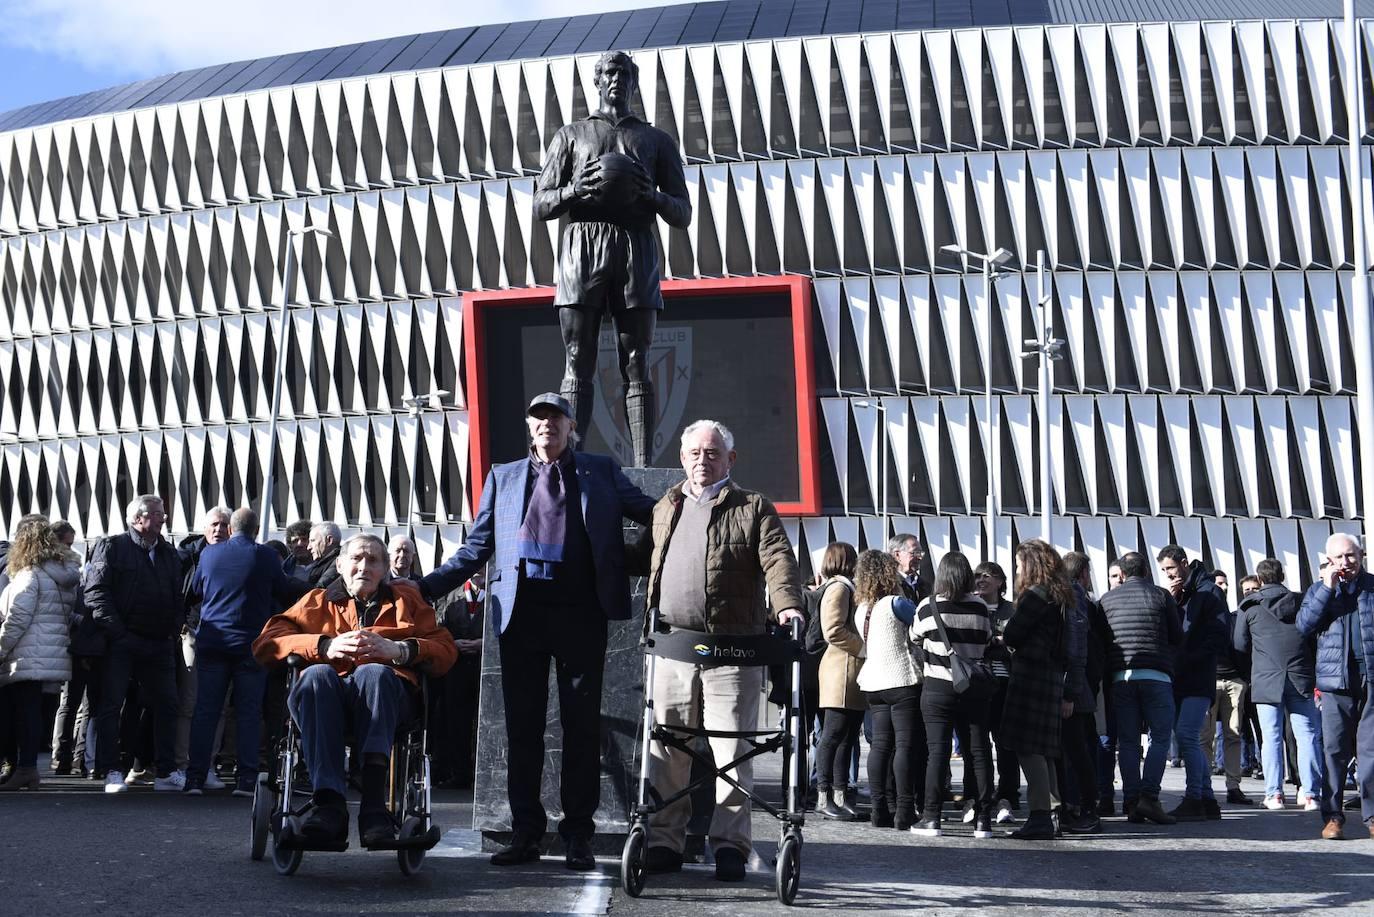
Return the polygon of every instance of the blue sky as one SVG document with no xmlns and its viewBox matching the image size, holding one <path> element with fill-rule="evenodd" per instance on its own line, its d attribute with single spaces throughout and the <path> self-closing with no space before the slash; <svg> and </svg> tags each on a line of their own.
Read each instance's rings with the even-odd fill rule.
<svg viewBox="0 0 1374 917">
<path fill-rule="evenodd" d="M 233 0 L 229 3 L 197 3 L 184 0 L 0 0 L 0 112 L 174 71 L 230 61 L 460 26 L 568 15 L 571 5 L 564 0 L 507 0 L 498 4 L 464 4 L 449 0 L 406 0 L 392 5 L 369 0 Z M 681 0 L 577 0 L 575 11 L 582 13 L 663 5 Z"/>
</svg>

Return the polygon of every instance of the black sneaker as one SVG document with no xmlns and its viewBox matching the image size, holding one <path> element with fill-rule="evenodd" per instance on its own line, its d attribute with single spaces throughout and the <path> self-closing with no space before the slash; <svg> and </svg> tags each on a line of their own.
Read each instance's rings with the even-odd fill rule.
<svg viewBox="0 0 1374 917">
<path fill-rule="evenodd" d="M 973 837 L 976 839 L 990 839 L 994 837 L 993 828 L 993 821 L 991 815 L 987 813 L 981 813 L 976 816 L 974 824 Z"/>
<path fill-rule="evenodd" d="M 1102 829 L 1100 817 L 1092 812 L 1083 811 L 1071 819 L 1062 823 L 1062 828 L 1065 833 L 1077 835 L 1100 833 Z"/>
<path fill-rule="evenodd" d="M 1099 800 L 1097 811 L 1097 815 L 1101 818 L 1114 817 L 1118 814 L 1115 808 L 1114 799 L 1105 797 Z"/>
<path fill-rule="evenodd" d="M 715 874 L 718 881 L 735 882 L 742 881 L 746 874 L 746 861 L 744 855 L 737 849 L 733 847 L 720 847 L 715 852 Z"/>
<path fill-rule="evenodd" d="M 1177 820 L 1174 815 L 1166 812 L 1156 797 L 1143 796 L 1131 805 L 1128 819 L 1131 823 L 1138 824 L 1149 822 L 1159 825 L 1174 825 Z"/>
<path fill-rule="evenodd" d="M 245 776 L 237 778 L 234 790 L 230 794 L 235 797 L 246 798 L 253 798 L 255 794 L 255 788 L 257 781 L 256 775 L 250 776 Z"/>
<path fill-rule="evenodd" d="M 666 847 L 658 846 L 648 847 L 645 859 L 645 871 L 652 874 L 681 872 L 684 861 L 683 855 L 679 852 Z"/>
<path fill-rule="evenodd" d="M 346 841 L 348 834 L 348 813 L 345 801 L 341 798 L 314 801 L 299 823 L 299 832 L 302 838 L 315 843 L 340 843 Z"/>
<path fill-rule="evenodd" d="M 909 828 L 910 833 L 920 836 L 931 837 L 937 837 L 941 836 L 942 830 L 941 820 L 937 817 L 933 818 L 924 818 Z"/>
<path fill-rule="evenodd" d="M 1178 822 L 1195 822 L 1207 820 L 1207 812 L 1202 800 L 1198 798 L 1191 798 L 1185 797 L 1169 814 Z"/>
<path fill-rule="evenodd" d="M 589 839 L 584 836 L 578 835 L 565 839 L 565 864 L 568 869 L 576 871 L 589 871 L 595 868 L 596 863 Z"/>
<path fill-rule="evenodd" d="M 1227 803 L 1235 805 L 1251 806 L 1255 805 L 1255 801 L 1246 794 L 1240 788 L 1232 788 L 1227 791 Z"/>
<path fill-rule="evenodd" d="M 1218 802 L 1214 797 L 1203 799 L 1203 806 L 1205 814 L 1207 820 L 1221 820 L 1222 814 L 1220 806 Z"/>
<path fill-rule="evenodd" d="M 872 804 L 870 815 L 871 824 L 877 828 L 893 828 L 895 821 L 894 816 L 884 799 L 879 799 Z"/>
</svg>

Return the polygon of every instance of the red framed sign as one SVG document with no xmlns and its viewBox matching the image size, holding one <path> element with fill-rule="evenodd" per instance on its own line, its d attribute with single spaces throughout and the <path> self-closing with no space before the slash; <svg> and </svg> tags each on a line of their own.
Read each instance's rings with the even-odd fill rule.
<svg viewBox="0 0 1374 917">
<path fill-rule="evenodd" d="M 663 281 L 664 304 L 650 357 L 658 405 L 653 465 L 678 466 L 677 438 L 685 425 L 703 416 L 719 420 L 735 432 L 739 457 L 734 474 L 741 484 L 769 496 L 783 516 L 818 515 L 821 509 L 810 280 L 799 275 Z M 551 286 L 467 293 L 463 297 L 465 377 L 469 416 L 470 488 L 473 507 L 479 505 L 482 484 L 493 461 L 510 461 L 525 454 L 524 407 L 536 393 L 558 390 L 564 358 Z M 611 321 L 603 323 L 595 408 L 589 431 L 583 431 L 589 451 L 610 453 L 626 464 L 628 453 Z"/>
</svg>

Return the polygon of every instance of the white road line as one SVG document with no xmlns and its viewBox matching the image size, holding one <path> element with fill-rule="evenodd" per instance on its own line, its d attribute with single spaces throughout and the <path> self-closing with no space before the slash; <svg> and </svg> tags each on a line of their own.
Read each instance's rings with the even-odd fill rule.
<svg viewBox="0 0 1374 917">
<path fill-rule="evenodd" d="M 580 886 L 573 894 L 567 913 L 582 915 L 601 915 L 608 911 L 612 892 L 618 883 L 618 874 L 596 870 L 582 874 Z M 482 836 L 480 831 L 468 829 L 450 829 L 443 836 L 438 844 L 428 852 L 427 856 L 443 858 L 480 858 L 487 855 L 482 848 Z M 576 875 L 559 870 L 571 881 Z M 609 868 L 611 862 L 608 858 L 602 868 Z M 618 871 L 618 857 L 613 863 Z"/>
</svg>

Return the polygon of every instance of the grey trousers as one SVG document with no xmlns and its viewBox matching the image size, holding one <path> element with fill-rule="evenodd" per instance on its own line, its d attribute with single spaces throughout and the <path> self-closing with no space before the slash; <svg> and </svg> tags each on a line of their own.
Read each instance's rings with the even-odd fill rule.
<svg viewBox="0 0 1374 917">
<path fill-rule="evenodd" d="M 653 696 L 656 723 L 726 731 L 756 730 L 764 672 L 762 667 L 705 667 L 661 658 L 656 661 Z M 721 779 L 716 781 L 716 800 L 709 831 L 711 849 L 733 846 L 747 858 L 752 846 L 749 801 L 745 795 Z M 692 760 L 687 754 L 654 742 L 651 746 L 649 781 L 664 798 L 688 785 Z M 680 853 L 684 849 L 686 828 L 691 815 L 690 798 L 684 798 L 650 817 L 649 845 L 665 847 Z M 712 738 L 709 745 L 718 767 L 742 755 L 748 748 L 747 742 L 732 738 Z M 752 760 L 729 772 L 741 785 L 753 790 Z"/>
</svg>

